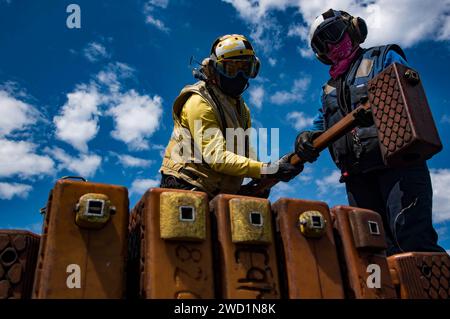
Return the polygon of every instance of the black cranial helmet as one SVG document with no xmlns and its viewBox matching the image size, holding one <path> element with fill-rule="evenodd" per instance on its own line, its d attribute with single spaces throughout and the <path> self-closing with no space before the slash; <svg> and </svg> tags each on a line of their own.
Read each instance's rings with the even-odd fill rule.
<svg viewBox="0 0 450 319">
<path fill-rule="evenodd" d="M 337 43 L 342 39 L 346 32 L 349 34 L 354 44 L 355 43 L 360 44 L 364 42 L 367 36 L 367 26 L 364 20 L 359 17 L 354 17 L 344 11 L 339 11 L 331 9 L 316 18 L 311 27 L 310 32 L 310 44 L 318 59 L 325 64 L 333 64 L 327 57 L 328 49 L 328 44 L 333 44 Z"/>
</svg>

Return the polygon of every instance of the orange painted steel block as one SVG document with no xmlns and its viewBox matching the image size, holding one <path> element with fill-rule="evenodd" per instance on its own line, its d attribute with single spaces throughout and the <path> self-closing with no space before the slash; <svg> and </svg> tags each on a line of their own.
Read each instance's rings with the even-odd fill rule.
<svg viewBox="0 0 450 319">
<path fill-rule="evenodd" d="M 328 205 L 322 202 L 283 198 L 272 204 L 272 209 L 275 215 L 275 219 L 279 258 L 284 280 L 282 281 L 287 298 L 296 299 L 340 299 L 344 298 L 340 268 L 333 233 L 332 223 Z"/>
<path fill-rule="evenodd" d="M 171 189 L 154 188 L 147 191 L 132 211 L 130 219 L 130 244 L 129 289 L 130 297 L 179 299 L 214 298 L 214 283 L 211 238 L 210 219 L 208 207 L 208 198 L 206 193 Z"/>
<path fill-rule="evenodd" d="M 223 194 L 217 196 L 209 203 L 215 220 L 215 228 L 214 232 L 215 238 L 215 251 L 217 294 L 218 298 L 231 299 L 280 298 L 280 292 L 278 276 L 278 269 L 272 223 L 272 219 L 269 201 L 265 199 Z"/>
<path fill-rule="evenodd" d="M 367 299 L 374 299 L 397 298 L 396 291 L 391 279 L 387 262 L 385 249 L 387 247 L 385 238 L 385 234 L 381 217 L 378 213 L 369 210 L 345 206 L 338 206 L 331 209 L 332 216 L 334 220 L 334 225 L 336 237 L 336 241 L 343 271 L 343 278 L 345 291 L 348 298 Z"/>
<path fill-rule="evenodd" d="M 126 187 L 64 179 L 59 179 L 51 192 L 46 206 L 43 233 L 41 240 L 35 281 L 33 291 L 33 298 L 74 298 L 78 299 L 99 298 L 121 298 L 125 296 L 126 275 L 125 270 L 127 253 L 128 195 Z"/>
</svg>

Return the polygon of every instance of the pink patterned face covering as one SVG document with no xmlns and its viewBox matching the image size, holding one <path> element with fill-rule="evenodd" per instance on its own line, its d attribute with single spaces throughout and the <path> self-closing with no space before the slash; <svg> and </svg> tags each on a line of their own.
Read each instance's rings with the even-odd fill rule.
<svg viewBox="0 0 450 319">
<path fill-rule="evenodd" d="M 329 72 L 331 77 L 335 79 L 346 72 L 350 66 L 358 52 L 359 46 L 353 47 L 352 41 L 349 34 L 347 32 L 340 42 L 336 44 L 329 44 L 329 52 L 326 56 L 334 63 L 331 67 Z"/>
</svg>

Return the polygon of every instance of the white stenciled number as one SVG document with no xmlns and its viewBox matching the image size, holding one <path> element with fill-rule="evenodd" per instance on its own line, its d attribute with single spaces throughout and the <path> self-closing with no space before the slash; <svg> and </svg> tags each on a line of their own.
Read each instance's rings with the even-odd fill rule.
<svg viewBox="0 0 450 319">
<path fill-rule="evenodd" d="M 66 281 L 66 284 L 69 289 L 80 288 L 81 288 L 81 269 L 79 265 L 75 264 L 71 264 L 67 266 L 66 271 L 69 274 Z"/>
<path fill-rule="evenodd" d="M 367 268 L 366 272 L 371 274 L 367 277 L 366 284 L 369 289 L 370 288 L 381 288 L 381 269 L 379 265 L 375 264 L 371 264 L 367 266 Z"/>
<path fill-rule="evenodd" d="M 66 24 L 69 29 L 75 29 L 73 28 L 80 29 L 81 27 L 81 9 L 79 5 L 77 4 L 71 4 L 67 6 L 66 11 L 66 12 L 71 14 L 66 18 Z"/>
</svg>

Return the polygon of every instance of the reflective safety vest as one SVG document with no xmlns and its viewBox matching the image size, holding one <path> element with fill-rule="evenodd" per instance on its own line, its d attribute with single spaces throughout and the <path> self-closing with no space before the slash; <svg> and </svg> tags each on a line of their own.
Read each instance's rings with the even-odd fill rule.
<svg viewBox="0 0 450 319">
<path fill-rule="evenodd" d="M 341 120 L 344 116 L 352 111 L 362 99 L 368 96 L 367 83 L 384 69 L 384 63 L 386 55 L 390 50 L 393 50 L 406 59 L 404 53 L 400 47 L 396 45 L 386 45 L 363 50 L 358 59 L 354 62 L 347 73 L 335 80 L 331 79 L 323 86 L 322 101 L 322 107 L 325 129 L 329 128 Z M 351 174 L 366 172 L 379 168 L 385 167 L 383 163 L 379 147 L 377 130 L 374 124 L 372 127 L 362 128 L 357 128 L 332 144 L 329 149 L 332 157 L 336 164 L 343 172 L 347 172 Z"/>
<path fill-rule="evenodd" d="M 251 113 L 241 97 L 238 101 L 229 97 L 224 94 L 214 85 L 208 85 L 201 81 L 193 85 L 189 85 L 183 88 L 173 105 L 173 111 L 174 131 L 166 149 L 160 172 L 180 178 L 206 192 L 211 196 L 222 193 L 234 194 L 238 192 L 243 181 L 244 177 L 228 175 L 214 171 L 202 158 L 200 163 L 194 161 L 194 156 L 191 157 L 188 163 L 175 160 L 172 155 L 175 146 L 180 150 L 183 137 L 176 131 L 182 128 L 181 121 L 181 112 L 184 105 L 193 94 L 198 94 L 211 106 L 218 120 L 218 125 L 224 137 L 227 128 L 241 128 L 246 131 Z M 195 155 L 194 148 L 199 146 L 194 144 L 192 136 L 191 139 L 191 154 Z M 249 157 L 248 144 L 246 142 L 245 151 L 245 156 Z"/>
</svg>

